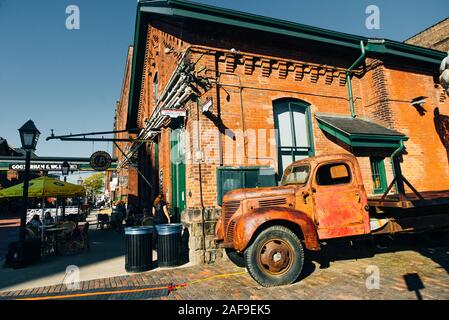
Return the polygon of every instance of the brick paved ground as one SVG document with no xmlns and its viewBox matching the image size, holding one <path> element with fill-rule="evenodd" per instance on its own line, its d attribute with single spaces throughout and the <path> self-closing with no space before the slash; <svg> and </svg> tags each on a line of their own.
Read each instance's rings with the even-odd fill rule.
<svg viewBox="0 0 449 320">
<path fill-rule="evenodd" d="M 376 245 L 358 244 L 351 246 L 341 243 L 328 244 L 327 254 L 314 255 L 313 259 L 321 261 L 306 264 L 303 279 L 292 285 L 274 288 L 263 288 L 253 281 L 244 269 L 239 268 L 226 261 L 214 264 L 177 269 L 154 270 L 146 273 L 84 282 L 80 284 L 82 289 L 111 288 L 115 290 L 132 287 L 136 289 L 152 286 L 187 283 L 198 280 L 204 280 L 176 290 L 168 295 L 156 294 L 157 299 L 222 299 L 226 300 L 243 299 L 399 299 L 417 299 L 416 293 L 408 290 L 404 277 L 408 274 L 411 278 L 422 282 L 425 288 L 419 291 L 423 299 L 449 299 L 449 243 L 446 239 L 430 247 L 423 237 L 408 238 L 395 242 L 388 242 L 388 247 L 379 249 Z M 63 285 L 48 287 L 12 292 L 0 292 L 0 297 L 10 299 L 43 293 L 67 293 Z M 368 290 L 365 284 L 367 276 L 366 272 L 367 266 L 378 266 L 380 273 L 380 290 Z M 148 292 L 131 294 L 111 295 L 108 299 L 148 299 Z M 243 274 L 220 277 L 219 275 L 238 272 Z"/>
</svg>

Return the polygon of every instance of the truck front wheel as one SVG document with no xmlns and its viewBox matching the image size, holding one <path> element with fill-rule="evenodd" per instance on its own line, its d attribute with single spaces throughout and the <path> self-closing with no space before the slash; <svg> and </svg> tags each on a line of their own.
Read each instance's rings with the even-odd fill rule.
<svg viewBox="0 0 449 320">
<path fill-rule="evenodd" d="M 304 252 L 302 244 L 299 238 L 288 228 L 281 226 L 273 226 L 261 232 L 250 246 L 245 251 L 244 255 L 248 271 L 255 281 L 265 287 L 285 285 L 293 283 L 300 276 L 304 262 Z"/>
<path fill-rule="evenodd" d="M 234 249 L 226 248 L 225 251 L 227 255 L 231 262 L 232 262 L 237 266 L 242 268 L 246 266 L 245 264 L 245 260 L 243 254 L 239 253 L 235 250 Z"/>
</svg>

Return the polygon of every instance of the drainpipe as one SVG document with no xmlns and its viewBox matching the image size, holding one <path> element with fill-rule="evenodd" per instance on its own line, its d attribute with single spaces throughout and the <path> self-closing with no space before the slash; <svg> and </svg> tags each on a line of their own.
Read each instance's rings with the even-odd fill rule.
<svg viewBox="0 0 449 320">
<path fill-rule="evenodd" d="M 348 90 L 350 109 L 351 115 L 354 119 L 356 116 L 354 108 L 354 102 L 352 89 L 351 74 L 354 68 L 356 68 L 366 56 L 365 47 L 363 42 L 361 39 L 360 43 L 361 51 L 362 52 L 359 58 L 347 69 L 346 74 L 346 79 L 348 86 Z"/>
<path fill-rule="evenodd" d="M 205 216 L 205 208 L 204 204 L 202 184 L 203 182 L 202 176 L 202 172 L 201 159 L 200 161 L 199 159 L 198 164 L 199 186 L 201 206 L 202 231 L 202 245 L 203 263 L 206 263 L 206 238 L 205 221 L 206 223 Z M 197 131 L 198 147 L 199 151 L 201 149 L 200 128 L 200 110 L 199 99 L 200 98 L 196 97 L 196 101 L 197 125 Z"/>
<path fill-rule="evenodd" d="M 393 175 L 396 179 L 396 190 L 400 193 L 405 193 L 402 177 L 399 177 L 401 178 L 397 180 L 398 176 L 403 176 L 402 175 L 399 165 L 399 160 L 397 159 L 398 167 L 396 170 L 396 165 L 395 158 L 397 158 L 403 153 L 405 149 L 405 148 L 404 144 L 402 140 L 400 140 L 400 145 L 392 154 L 390 158 L 392 167 Z"/>
<path fill-rule="evenodd" d="M 219 57 L 217 53 L 215 55 L 215 70 L 216 88 L 215 86 L 216 92 L 216 100 L 217 112 L 217 116 L 219 120 L 219 125 L 221 126 L 222 125 L 221 120 L 222 122 L 221 115 L 221 107 L 220 102 L 221 104 L 220 95 L 220 88 L 219 83 L 218 83 L 220 78 L 219 67 Z M 218 133 L 219 155 L 219 166 L 222 167 L 224 162 L 223 158 L 223 145 L 221 128 L 219 127 Z"/>
</svg>

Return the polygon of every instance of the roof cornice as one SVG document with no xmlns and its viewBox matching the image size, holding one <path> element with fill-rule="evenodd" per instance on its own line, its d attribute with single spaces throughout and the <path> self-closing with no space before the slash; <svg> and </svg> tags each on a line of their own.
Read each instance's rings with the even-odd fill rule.
<svg viewBox="0 0 449 320">
<path fill-rule="evenodd" d="M 262 32 L 267 32 L 315 42 L 327 45 L 346 48 L 358 53 L 360 49 L 360 41 L 365 42 L 367 54 L 375 56 L 381 55 L 393 58 L 407 59 L 415 62 L 438 66 L 446 54 L 440 51 L 425 48 L 390 40 L 383 40 L 373 43 L 366 37 L 344 33 L 268 17 L 187 1 L 173 0 L 159 0 L 155 1 L 139 1 L 137 8 L 131 81 L 127 127 L 128 129 L 136 127 L 138 106 L 140 97 L 140 89 L 146 44 L 145 42 L 148 22 L 151 17 L 163 16 L 170 17 L 193 19 L 239 27 L 246 28 Z"/>
</svg>

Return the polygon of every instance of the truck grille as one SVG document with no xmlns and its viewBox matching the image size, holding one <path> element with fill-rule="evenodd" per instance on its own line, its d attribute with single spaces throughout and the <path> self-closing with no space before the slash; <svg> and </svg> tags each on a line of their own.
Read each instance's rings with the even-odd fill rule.
<svg viewBox="0 0 449 320">
<path fill-rule="evenodd" d="M 234 213 L 237 211 L 240 206 L 240 201 L 231 201 L 223 203 L 222 211 L 223 221 L 223 227 L 226 229 L 229 222 Z"/>
<path fill-rule="evenodd" d="M 259 206 L 262 207 L 267 207 L 284 205 L 287 203 L 287 199 L 285 198 L 277 198 L 273 199 L 259 200 Z"/>
<path fill-rule="evenodd" d="M 236 222 L 235 220 L 230 223 L 226 233 L 227 241 L 233 241 L 234 235 L 234 231 Z"/>
</svg>

